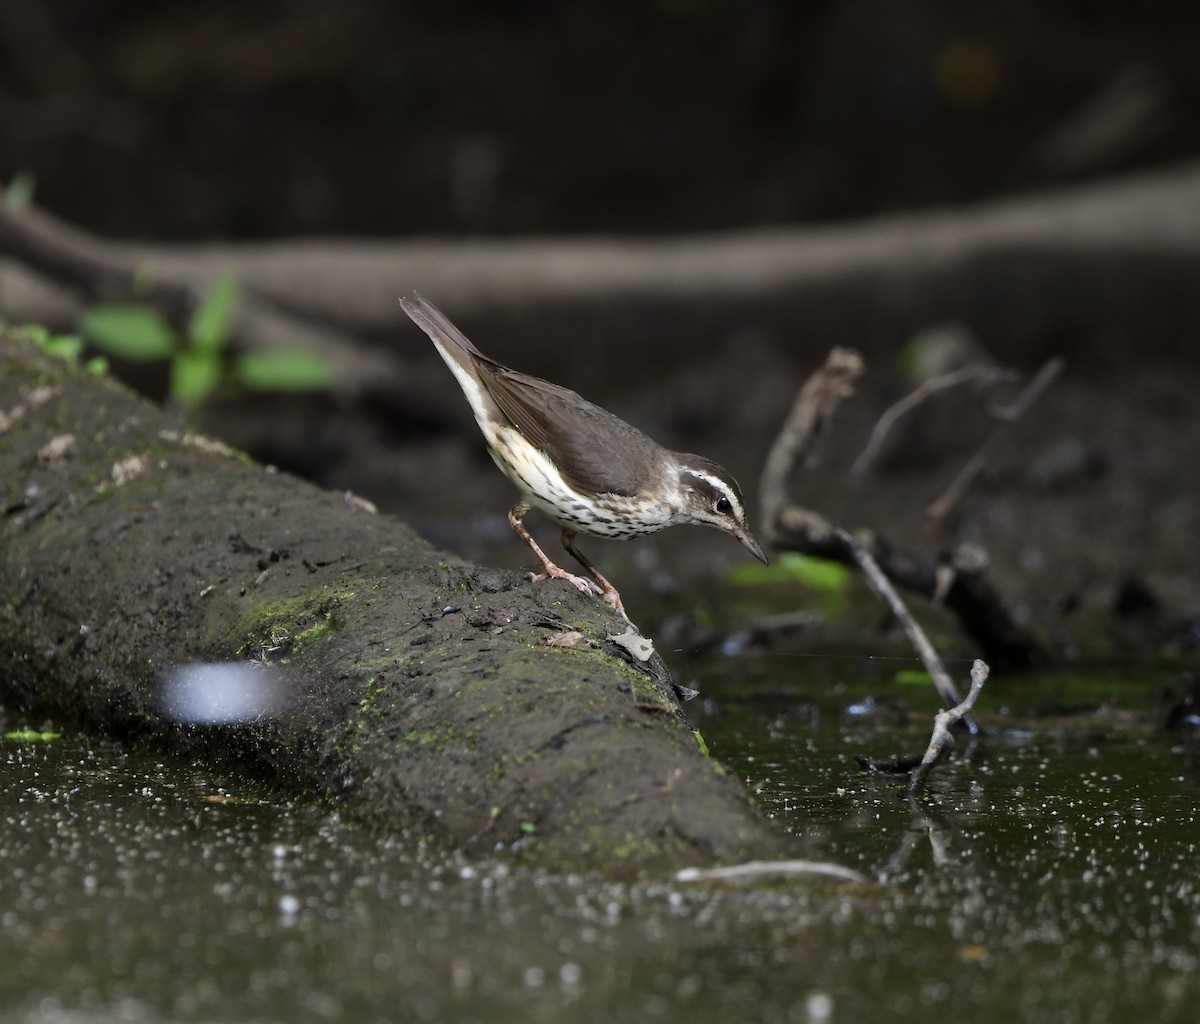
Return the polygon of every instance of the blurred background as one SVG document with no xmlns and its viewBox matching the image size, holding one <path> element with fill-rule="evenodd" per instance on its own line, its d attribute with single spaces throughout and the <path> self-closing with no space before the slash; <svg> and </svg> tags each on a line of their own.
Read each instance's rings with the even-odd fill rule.
<svg viewBox="0 0 1200 1024">
<path fill-rule="evenodd" d="M 446 552 L 517 571 L 533 561 L 504 518 L 516 494 L 490 461 L 457 384 L 395 300 L 415 288 L 439 304 L 492 357 L 574 388 L 671 446 L 716 458 L 740 479 L 758 526 L 760 470 L 800 385 L 835 344 L 861 350 L 868 370 L 789 496 L 841 526 L 868 529 L 937 582 L 984 573 L 1009 624 L 1034 634 L 1026 658 L 999 662 L 980 705 L 990 733 L 918 812 L 891 778 L 861 774 L 852 755 L 922 749 L 934 705 L 907 645 L 863 585 L 777 551 L 768 569 L 718 531 L 683 527 L 629 543 L 582 544 L 684 682 L 703 692 L 688 708 L 718 758 L 807 856 L 852 864 L 888 883 L 845 899 L 789 883 L 753 891 L 624 889 L 587 877 L 444 869 L 414 833 L 394 840 L 216 769 L 48 731 L 6 737 L 1 842 L 6 891 L 0 1019 L 27 1022 L 201 1020 L 583 1020 L 927 1021 L 938 1003 L 978 1021 L 1194 1020 L 1197 999 L 1196 748 L 1157 730 L 1164 718 L 1195 730 L 1200 646 L 1200 480 L 1196 473 L 1200 378 L 1200 3 L 1073 0 L 422 0 L 0 0 L 0 189 L 0 317 L 72 336 L 114 279 L 186 285 L 194 299 L 228 271 L 242 297 L 233 337 L 201 346 L 170 294 L 153 354 L 105 351 L 112 372 L 253 457 L 394 512 Z M 192 600 L 167 601 L 162 551 L 138 552 L 118 505 L 87 544 L 120 544 L 139 574 L 111 628 L 160 616 L 187 651 Z M 927 382 L 964 367 L 1011 371 L 1008 389 L 957 388 L 896 428 L 868 474 L 849 478 L 884 411 Z M 372 722 L 377 700 L 434 692 L 418 663 L 445 650 L 395 623 L 385 652 L 416 651 L 417 667 L 381 670 L 351 722 Z M 1011 429 L 949 515 L 928 512 L 996 433 L 1023 385 L 1061 356 L 1067 369 Z M 422 759 L 386 765 L 386 787 L 416 763 L 466 780 L 477 730 L 426 732 L 402 737 Z M 13 227 L 30 203 L 87 233 L 45 232 L 85 267 L 16 258 Z M 273 346 L 307 347 L 336 369 L 330 387 L 295 389 L 295 367 L 275 362 L 264 388 L 236 372 Z M 981 648 L 942 607 L 914 606 L 958 679 Z M 272 515 L 230 493 L 229 540 L 277 551 Z M 509 825 L 527 796 L 502 758 L 479 784 L 500 787 Z M 36 608 L 37 579 L 12 574 L 8 611 Z M 38 646 L 64 672 L 88 634 Z M 211 373 L 202 401 L 178 389 L 180 367 Z M 464 615 L 462 632 L 485 643 L 506 626 Z M 558 529 L 532 515 L 531 532 L 556 554 Z M 337 678 L 345 686 L 378 661 L 373 649 Z M 1058 675 L 1003 674 L 1037 657 Z M 499 806 L 470 842 L 493 843 Z M 586 798 L 568 784 L 555 803 Z"/>
<path fill-rule="evenodd" d="M 483 234 L 701 231 L 736 226 L 829 221 L 897 209 L 959 202 L 1189 158 L 1199 153 L 1200 63 L 1196 56 L 1200 8 L 1180 0 L 1128 6 L 1065 0 L 1006 0 L 985 4 L 875 0 L 637 0 L 577 0 L 569 4 L 443 0 L 424 2 L 286 0 L 195 4 L 178 0 L 6 0 L 0 6 L 0 181 L 32 175 L 39 205 L 105 236 L 168 240 L 273 238 L 314 233 L 390 237 L 419 233 Z"/>
<path fill-rule="evenodd" d="M 278 318 L 256 336 L 235 330 L 230 349 L 305 345 L 336 368 L 330 390 L 296 394 L 276 375 L 248 393 L 220 367 L 217 388 L 190 409 L 194 421 L 262 460 L 394 511 L 441 547 L 492 564 L 519 566 L 525 555 L 504 520 L 513 489 L 491 464 L 457 387 L 395 300 L 414 287 L 436 301 L 490 356 L 579 390 L 674 448 L 705 453 L 733 471 L 754 505 L 762 463 L 799 386 L 834 344 L 863 351 L 869 372 L 797 493 L 836 522 L 869 525 L 928 558 L 964 543 L 986 545 L 997 581 L 1045 620 L 1095 607 L 1103 639 L 1128 587 L 1182 609 L 1187 637 L 1200 599 L 1194 537 L 1200 526 L 1200 494 L 1180 468 L 1194 455 L 1200 216 L 1198 6 L 1176 1 L 1131 6 L 1016 0 L 979 4 L 885 0 L 576 0 L 570 4 L 289 0 L 197 4 L 180 0 L 4 0 L 0 5 L 0 184 L 107 244 L 87 253 L 205 290 L 223 271 Z M 996 424 L 992 409 L 1015 395 L 963 390 L 894 436 L 869 485 L 845 479 L 882 412 L 925 379 L 966 364 L 1006 366 L 1025 378 L 1060 355 L 1068 371 L 993 458 L 959 513 L 931 526 L 926 510 Z M 681 576 L 714 577 L 745 554 L 711 531 L 671 531 L 597 556 L 610 569 L 670 595 Z M 104 290 L 19 274 L 19 260 L 0 261 L 0 314 L 70 332 Z M 173 361 L 113 361 L 113 370 L 154 397 L 181 399 L 174 377 L 188 346 L 167 341 Z"/>
</svg>

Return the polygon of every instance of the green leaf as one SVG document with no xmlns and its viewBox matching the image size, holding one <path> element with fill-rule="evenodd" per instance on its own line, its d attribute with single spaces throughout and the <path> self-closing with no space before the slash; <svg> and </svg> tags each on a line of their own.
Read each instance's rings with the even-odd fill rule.
<svg viewBox="0 0 1200 1024">
<path fill-rule="evenodd" d="M 10 209 L 21 210 L 32 206 L 36 183 L 36 176 L 30 170 L 23 169 L 16 172 L 5 190 L 5 199 Z"/>
<path fill-rule="evenodd" d="M 220 355 L 214 352 L 186 350 L 178 353 L 172 361 L 170 373 L 170 393 L 173 399 L 188 408 L 194 408 L 208 398 L 221 381 L 222 368 Z"/>
<path fill-rule="evenodd" d="M 197 349 L 207 351 L 218 351 L 224 348 L 228 340 L 238 300 L 238 285 L 233 275 L 224 275 L 217 280 L 193 315 L 188 331 L 188 337 L 192 346 Z"/>
<path fill-rule="evenodd" d="M 795 569 L 798 578 L 809 587 L 831 593 L 844 593 L 852 576 L 850 570 L 842 564 L 829 560 L 804 556 L 797 556 L 798 562 Z"/>
<path fill-rule="evenodd" d="M 21 330 L 32 342 L 40 347 L 44 348 L 50 339 L 51 334 L 48 328 L 41 324 L 35 323 L 22 325 Z"/>
<path fill-rule="evenodd" d="M 705 757 L 709 757 L 710 753 L 709 748 L 699 729 L 693 729 L 692 733 L 698 745 L 701 754 Z"/>
<path fill-rule="evenodd" d="M 810 588 L 829 593 L 841 594 L 846 590 L 851 575 L 848 568 L 836 562 L 802 555 L 792 552 L 785 552 L 772 564 L 746 563 L 736 566 L 730 573 L 730 580 L 737 585 L 752 586 L 790 582 L 798 582 Z"/>
<path fill-rule="evenodd" d="M 77 359 L 83 350 L 83 341 L 78 335 L 53 335 L 44 325 L 38 324 L 24 325 L 22 330 L 28 338 L 48 355 L 70 361 Z"/>
<path fill-rule="evenodd" d="M 332 365 L 322 357 L 304 351 L 279 349 L 261 352 L 246 353 L 237 357 L 233 366 L 233 377 L 242 386 L 251 390 L 301 392 L 327 389 L 333 381 Z"/>
<path fill-rule="evenodd" d="M 141 305 L 108 304 L 95 306 L 84 312 L 81 321 L 81 329 L 96 345 L 111 355 L 131 360 L 146 361 L 169 358 L 178 347 L 178 338 L 170 324 L 153 308 Z"/>
<path fill-rule="evenodd" d="M 83 348 L 83 340 L 77 335 L 59 335 L 48 338 L 42 346 L 43 350 L 50 355 L 70 361 L 78 358 Z"/>
<path fill-rule="evenodd" d="M 109 372 L 109 363 L 108 359 L 102 356 L 96 356 L 87 360 L 85 367 L 86 371 L 95 376 L 103 376 Z"/>
</svg>

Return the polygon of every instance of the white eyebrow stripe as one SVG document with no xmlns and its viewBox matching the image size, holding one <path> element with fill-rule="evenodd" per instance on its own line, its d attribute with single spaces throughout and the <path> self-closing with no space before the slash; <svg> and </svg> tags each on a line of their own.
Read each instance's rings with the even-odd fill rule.
<svg viewBox="0 0 1200 1024">
<path fill-rule="evenodd" d="M 727 497 L 739 517 L 744 514 L 744 509 L 737 496 L 725 482 L 701 470 L 686 467 L 682 471 L 708 484 L 719 493 Z"/>
</svg>

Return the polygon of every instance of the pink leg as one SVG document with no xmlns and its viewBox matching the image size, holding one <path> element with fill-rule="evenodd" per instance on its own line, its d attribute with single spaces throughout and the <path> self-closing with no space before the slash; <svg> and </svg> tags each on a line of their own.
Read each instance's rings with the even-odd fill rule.
<svg viewBox="0 0 1200 1024">
<path fill-rule="evenodd" d="M 630 621 L 617 590 L 574 545 L 575 531 L 564 529 L 562 535 L 562 543 L 564 547 L 585 569 L 599 587 L 599 592 L 606 602 L 619 612 L 626 620 Z"/>
<path fill-rule="evenodd" d="M 590 580 L 570 573 L 554 564 L 543 551 L 523 525 L 522 520 L 532 507 L 524 501 L 517 503 L 509 512 L 509 522 L 515 532 L 527 544 L 543 566 L 543 574 L 532 574 L 532 581 L 538 581 L 550 578 L 566 579 L 584 594 L 604 595 L 600 586 Z"/>
</svg>

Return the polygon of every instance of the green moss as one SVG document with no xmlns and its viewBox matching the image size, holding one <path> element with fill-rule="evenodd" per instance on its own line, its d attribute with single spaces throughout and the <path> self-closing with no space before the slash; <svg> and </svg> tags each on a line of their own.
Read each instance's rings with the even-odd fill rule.
<svg viewBox="0 0 1200 1024">
<path fill-rule="evenodd" d="M 238 650 L 238 655 L 264 655 L 280 649 L 290 640 L 296 630 L 297 624 L 308 613 L 312 603 L 311 597 L 295 597 L 263 602 L 241 616 L 233 628 L 233 632 L 246 638 Z"/>
<path fill-rule="evenodd" d="M 411 730 L 404 738 L 405 742 L 411 745 L 427 746 L 436 742 L 437 738 L 436 734 L 430 731 L 425 731 Z"/>
<path fill-rule="evenodd" d="M 647 860 L 661 855 L 663 851 L 659 845 L 649 838 L 636 836 L 631 833 L 626 833 L 624 841 L 613 849 L 613 856 L 620 861 L 635 858 Z"/>
<path fill-rule="evenodd" d="M 307 629 L 294 635 L 292 643 L 292 650 L 296 651 L 308 644 L 314 643 L 328 636 L 334 632 L 333 614 L 331 610 L 325 614 L 323 618 Z"/>
<path fill-rule="evenodd" d="M 288 597 L 263 602 L 241 616 L 233 628 L 234 633 L 244 636 L 245 640 L 237 652 L 241 655 L 267 657 L 282 662 L 305 647 L 325 639 L 337 629 L 336 611 L 343 604 L 355 598 L 355 590 L 346 590 L 332 595 Z"/>
</svg>

